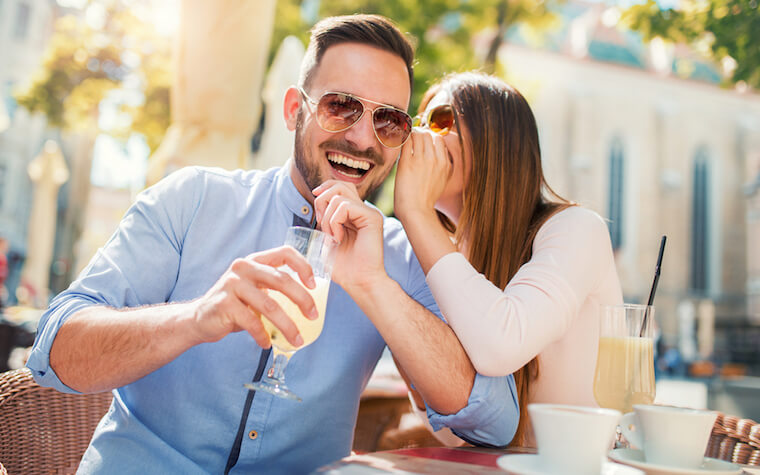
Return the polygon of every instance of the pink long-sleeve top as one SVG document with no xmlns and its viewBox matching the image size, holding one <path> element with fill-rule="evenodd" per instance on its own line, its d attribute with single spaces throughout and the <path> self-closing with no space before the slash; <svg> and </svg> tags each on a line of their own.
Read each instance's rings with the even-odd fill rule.
<svg viewBox="0 0 760 475">
<path fill-rule="evenodd" d="M 593 382 L 598 346 L 600 304 L 621 304 L 622 296 L 607 227 L 599 215 L 582 207 L 570 207 L 552 216 L 541 226 L 534 240 L 531 259 L 521 267 L 503 291 L 476 271 L 461 253 L 450 253 L 434 264 L 427 276 L 427 282 L 443 314 L 458 337 L 477 371 L 482 374 L 492 376 L 514 373 L 538 354 L 539 358 L 539 376 L 531 387 L 529 402 L 544 402 L 596 406 L 593 394 Z"/>
</svg>

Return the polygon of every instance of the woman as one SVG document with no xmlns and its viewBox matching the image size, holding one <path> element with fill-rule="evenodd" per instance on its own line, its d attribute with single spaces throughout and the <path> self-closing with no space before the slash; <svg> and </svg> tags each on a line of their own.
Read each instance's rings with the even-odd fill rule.
<svg viewBox="0 0 760 475">
<path fill-rule="evenodd" d="M 596 214 L 563 199 L 553 192 L 543 176 L 537 128 L 531 109 L 520 93 L 499 79 L 479 73 L 462 73 L 449 76 L 426 92 L 421 107 L 423 121 L 402 150 L 395 185 L 395 214 L 402 222 L 440 308 L 479 373 L 490 376 L 515 373 L 522 417 L 512 445 L 534 445 L 526 410 L 528 402 L 547 402 L 594 406 L 593 381 L 597 353 L 599 305 L 623 303 L 607 228 L 603 220 Z"/>
</svg>

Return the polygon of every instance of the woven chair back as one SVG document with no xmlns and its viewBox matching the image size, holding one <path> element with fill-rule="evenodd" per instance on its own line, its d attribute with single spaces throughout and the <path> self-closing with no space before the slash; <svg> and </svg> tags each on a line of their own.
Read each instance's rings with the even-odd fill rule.
<svg viewBox="0 0 760 475">
<path fill-rule="evenodd" d="M 740 419 L 734 416 L 727 415 L 720 413 L 717 418 L 712 431 L 706 452 L 706 456 L 729 461 L 736 463 L 756 466 L 760 465 L 760 424 L 750 419 Z"/>
<path fill-rule="evenodd" d="M 10 475 L 43 473 L 48 474 L 74 474 L 88 445 L 95 428 L 111 404 L 112 396 L 110 392 L 95 394 L 79 395 L 62 393 L 50 388 L 40 387 L 33 379 L 29 370 L 24 368 L 0 374 L 0 464 Z"/>
</svg>

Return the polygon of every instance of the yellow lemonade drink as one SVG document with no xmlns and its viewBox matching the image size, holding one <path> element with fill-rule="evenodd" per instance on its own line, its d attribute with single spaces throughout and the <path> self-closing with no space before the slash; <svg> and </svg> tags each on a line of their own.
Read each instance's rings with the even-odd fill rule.
<svg viewBox="0 0 760 475">
<path fill-rule="evenodd" d="M 317 320 L 310 320 L 306 318 L 299 307 L 283 294 L 277 291 L 269 290 L 269 296 L 274 299 L 287 315 L 291 318 L 298 329 L 304 341 L 302 347 L 295 347 L 287 340 L 280 330 L 264 316 L 262 321 L 274 347 L 284 353 L 291 353 L 310 344 L 316 340 L 322 331 L 330 282 L 330 280 L 315 275 L 316 286 L 314 290 L 303 287 L 308 291 L 314 300 L 318 315 Z M 302 285 L 299 277 L 295 274 L 291 274 L 298 283 Z"/>
<path fill-rule="evenodd" d="M 651 338 L 633 337 L 601 337 L 599 341 L 599 349 L 594 384 L 594 393 L 597 403 L 602 407 L 620 410 L 624 414 L 632 411 L 633 404 L 652 404 L 655 394 L 655 385 L 653 355 L 653 343 Z"/>
</svg>

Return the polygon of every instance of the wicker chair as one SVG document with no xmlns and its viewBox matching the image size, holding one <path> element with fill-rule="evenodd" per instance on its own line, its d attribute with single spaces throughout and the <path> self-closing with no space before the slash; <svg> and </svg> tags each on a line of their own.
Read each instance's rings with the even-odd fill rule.
<svg viewBox="0 0 760 475">
<path fill-rule="evenodd" d="M 706 452 L 706 456 L 729 461 L 736 463 L 756 466 L 760 466 L 760 425 L 751 419 L 740 419 L 734 416 L 719 414 L 713 428 Z"/>
<path fill-rule="evenodd" d="M 25 368 L 0 374 L 0 475 L 6 474 L 5 470 L 12 475 L 41 473 L 66 474 L 75 473 L 82 456 L 90 440 L 95 427 L 106 412 L 112 400 L 110 392 L 85 395 L 64 394 L 50 388 L 44 388 L 35 383 L 29 370 Z"/>
</svg>

